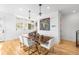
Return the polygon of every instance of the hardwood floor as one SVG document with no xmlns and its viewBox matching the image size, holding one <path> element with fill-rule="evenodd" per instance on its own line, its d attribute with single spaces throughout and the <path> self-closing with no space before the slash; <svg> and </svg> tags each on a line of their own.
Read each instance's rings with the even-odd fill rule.
<svg viewBox="0 0 79 59">
<path fill-rule="evenodd" d="M 28 51 L 31 55 L 38 55 L 38 52 L 36 48 L 36 45 L 33 45 L 29 51 L 28 47 L 25 46 L 24 49 L 25 47 L 26 51 L 23 50 L 23 47 L 20 47 L 20 41 L 17 39 L 12 39 L 14 40 L 10 40 L 5 42 L 0 42 L 0 55 L 28 55 Z M 48 55 L 79 55 L 79 48 L 76 47 L 74 42 L 63 40 L 61 43 L 54 46 L 54 53 L 53 50 L 53 46 L 48 53 Z M 43 55 L 46 53 L 48 52 L 46 51 L 49 51 L 44 48 L 39 46 L 39 48 L 42 56 Z"/>
<path fill-rule="evenodd" d="M 14 40 L 10 40 L 5 42 L 1 42 L 0 45 L 0 54 L 3 55 L 28 55 L 29 54 L 34 55 L 38 55 L 38 52 L 36 48 L 36 45 L 32 45 L 34 46 L 30 47 L 30 49 L 26 46 L 22 46 L 24 47 L 20 46 L 20 41 L 17 39 L 12 39 Z M 41 48 L 40 49 L 41 54 L 44 54 L 48 51 L 44 48 L 39 46 L 37 46 Z"/>
<path fill-rule="evenodd" d="M 1 42 L 0 45 L 1 46 L 0 49 L 0 53 L 3 55 L 8 55 L 6 54 L 10 55 L 13 54 L 11 55 L 17 54 L 18 49 L 17 49 L 19 46 L 19 41 L 15 39 L 13 40 L 8 41 L 4 42 Z M 17 50 L 17 51 L 16 52 L 16 50 Z"/>
<path fill-rule="evenodd" d="M 77 46 L 76 48 L 76 43 L 71 41 L 63 40 L 59 45 L 55 45 L 54 49 L 54 53 L 60 55 L 79 55 L 79 48 Z"/>
</svg>

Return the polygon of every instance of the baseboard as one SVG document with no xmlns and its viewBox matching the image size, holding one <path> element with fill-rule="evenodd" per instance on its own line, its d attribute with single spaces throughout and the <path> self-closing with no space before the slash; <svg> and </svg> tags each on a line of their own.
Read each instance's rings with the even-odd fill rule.
<svg viewBox="0 0 79 59">
<path fill-rule="evenodd" d="M 76 42 L 77 41 L 73 41 L 66 39 L 62 39 L 61 38 L 60 43 L 63 43 L 63 41 L 68 42 L 70 42 L 75 44 Z"/>
<path fill-rule="evenodd" d="M 0 43 L 4 42 L 6 41 L 0 41 Z"/>
</svg>

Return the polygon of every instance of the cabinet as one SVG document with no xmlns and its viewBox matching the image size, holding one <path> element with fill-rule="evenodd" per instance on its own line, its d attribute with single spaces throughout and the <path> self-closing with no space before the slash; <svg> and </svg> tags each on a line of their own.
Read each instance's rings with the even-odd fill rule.
<svg viewBox="0 0 79 59">
<path fill-rule="evenodd" d="M 76 33 L 76 47 L 79 47 L 79 30 L 77 30 Z"/>
</svg>

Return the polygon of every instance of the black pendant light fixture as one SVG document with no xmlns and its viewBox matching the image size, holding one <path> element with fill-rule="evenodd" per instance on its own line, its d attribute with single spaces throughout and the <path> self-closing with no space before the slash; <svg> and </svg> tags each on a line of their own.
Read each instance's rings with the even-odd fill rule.
<svg viewBox="0 0 79 59">
<path fill-rule="evenodd" d="M 30 16 L 31 10 L 27 11 L 29 12 L 29 16 L 28 18 L 30 21 L 31 17 Z"/>
<path fill-rule="evenodd" d="M 39 4 L 39 15 L 41 16 L 42 15 L 41 8 L 42 4 Z"/>
</svg>

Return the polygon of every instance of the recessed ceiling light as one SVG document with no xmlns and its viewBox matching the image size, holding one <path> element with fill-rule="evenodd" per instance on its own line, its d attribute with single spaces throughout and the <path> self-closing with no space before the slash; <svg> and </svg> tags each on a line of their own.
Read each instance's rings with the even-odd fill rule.
<svg viewBox="0 0 79 59">
<path fill-rule="evenodd" d="M 74 13 L 76 13 L 76 10 L 71 11 Z"/>
<path fill-rule="evenodd" d="M 23 8 L 19 8 L 20 11 L 25 11 L 27 9 Z"/>
<path fill-rule="evenodd" d="M 49 5 L 48 7 L 47 5 L 47 9 L 50 9 Z"/>
<path fill-rule="evenodd" d="M 20 11 L 23 11 L 23 8 L 19 8 Z"/>
</svg>

